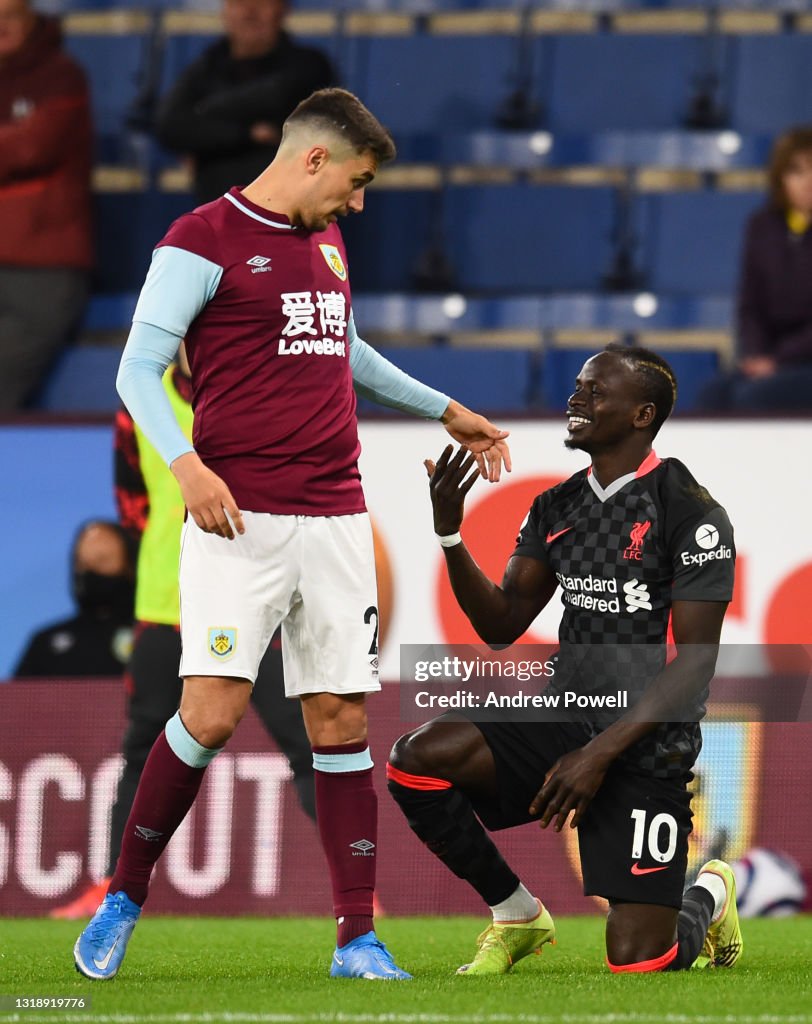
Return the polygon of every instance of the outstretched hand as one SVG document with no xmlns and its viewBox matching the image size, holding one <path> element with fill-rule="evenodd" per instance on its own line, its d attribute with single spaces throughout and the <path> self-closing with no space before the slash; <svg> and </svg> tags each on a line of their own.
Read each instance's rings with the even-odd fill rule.
<svg viewBox="0 0 812 1024">
<path fill-rule="evenodd" d="M 423 460 L 430 480 L 430 494 L 432 502 L 435 532 L 441 536 L 447 536 L 458 532 L 462 523 L 464 511 L 464 499 L 479 476 L 480 470 L 471 471 L 478 457 L 461 446 L 452 458 L 453 446 L 448 444 L 436 463 L 429 459 Z"/>
<path fill-rule="evenodd" d="M 481 476 L 491 482 L 497 482 L 501 476 L 502 464 L 509 473 L 512 467 L 509 447 L 505 439 L 509 436 L 509 432 L 499 429 L 486 418 L 476 413 L 452 399 L 442 419 L 446 430 L 453 438 L 474 454 Z"/>
</svg>

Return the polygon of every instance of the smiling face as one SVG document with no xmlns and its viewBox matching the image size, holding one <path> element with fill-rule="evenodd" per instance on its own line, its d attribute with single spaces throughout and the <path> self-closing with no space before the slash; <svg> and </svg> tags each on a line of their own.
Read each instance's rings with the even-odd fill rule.
<svg viewBox="0 0 812 1024">
<path fill-rule="evenodd" d="M 345 216 L 349 213 L 360 213 L 364 208 L 365 188 L 374 177 L 377 169 L 375 158 L 369 153 L 358 154 L 349 149 L 336 147 L 332 151 L 323 146 L 314 146 L 307 154 L 309 185 L 299 205 L 297 224 L 311 231 L 323 231 L 340 216 Z"/>
<path fill-rule="evenodd" d="M 575 390 L 568 400 L 566 448 L 584 451 L 591 455 L 620 447 L 623 443 L 639 437 L 639 432 L 644 430 L 649 437 L 656 410 L 654 404 L 643 398 L 640 384 L 634 371 L 622 357 L 610 352 L 603 352 L 587 360 L 576 379 Z"/>
</svg>

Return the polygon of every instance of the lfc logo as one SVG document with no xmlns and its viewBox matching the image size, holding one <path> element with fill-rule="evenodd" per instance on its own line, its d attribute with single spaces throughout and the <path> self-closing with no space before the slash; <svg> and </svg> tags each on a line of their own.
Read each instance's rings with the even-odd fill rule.
<svg viewBox="0 0 812 1024">
<path fill-rule="evenodd" d="M 642 551 L 644 539 L 649 530 L 651 525 L 650 521 L 635 523 L 630 532 L 630 544 L 624 551 L 624 559 L 629 560 L 642 561 Z"/>
</svg>

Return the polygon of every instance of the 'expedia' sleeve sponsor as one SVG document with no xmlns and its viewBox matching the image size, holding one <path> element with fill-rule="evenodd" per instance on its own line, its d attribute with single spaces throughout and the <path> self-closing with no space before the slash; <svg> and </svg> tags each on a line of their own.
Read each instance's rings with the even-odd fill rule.
<svg viewBox="0 0 812 1024">
<path fill-rule="evenodd" d="M 549 504 L 549 495 L 546 491 L 535 499 L 519 530 L 513 555 L 529 557 L 536 559 L 545 563 L 549 563 L 547 548 L 544 542 L 545 528 L 545 517 Z"/>
<path fill-rule="evenodd" d="M 674 543 L 672 548 L 673 572 L 672 600 L 715 601 L 730 601 L 733 593 L 735 557 L 733 530 L 725 511 L 720 505 L 708 510 L 702 511 L 700 515 Z"/>
</svg>

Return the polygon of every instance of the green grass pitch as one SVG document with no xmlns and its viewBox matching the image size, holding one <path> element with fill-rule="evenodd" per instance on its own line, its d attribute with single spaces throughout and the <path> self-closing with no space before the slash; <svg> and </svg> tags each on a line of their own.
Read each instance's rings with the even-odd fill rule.
<svg viewBox="0 0 812 1024">
<path fill-rule="evenodd" d="M 378 932 L 396 953 L 398 962 L 416 975 L 413 983 L 331 981 L 327 976 L 333 943 L 333 924 L 325 919 L 278 919 L 146 918 L 138 925 L 119 976 L 111 982 L 88 982 L 74 971 L 71 948 L 81 925 L 43 920 L 0 919 L 0 996 L 92 996 L 88 1012 L 28 1011 L 0 1013 L 0 1020 L 32 1024 L 65 1020 L 80 1024 L 215 1024 L 299 1024 L 304 1022 L 386 1024 L 555 1024 L 812 1024 L 812 917 L 744 922 L 745 954 L 735 969 L 688 973 L 612 976 L 604 966 L 603 921 L 598 917 L 574 917 L 557 920 L 558 944 L 522 961 L 509 976 L 493 979 L 455 977 L 454 968 L 469 959 L 483 921 L 467 917 L 382 919 Z"/>
</svg>

